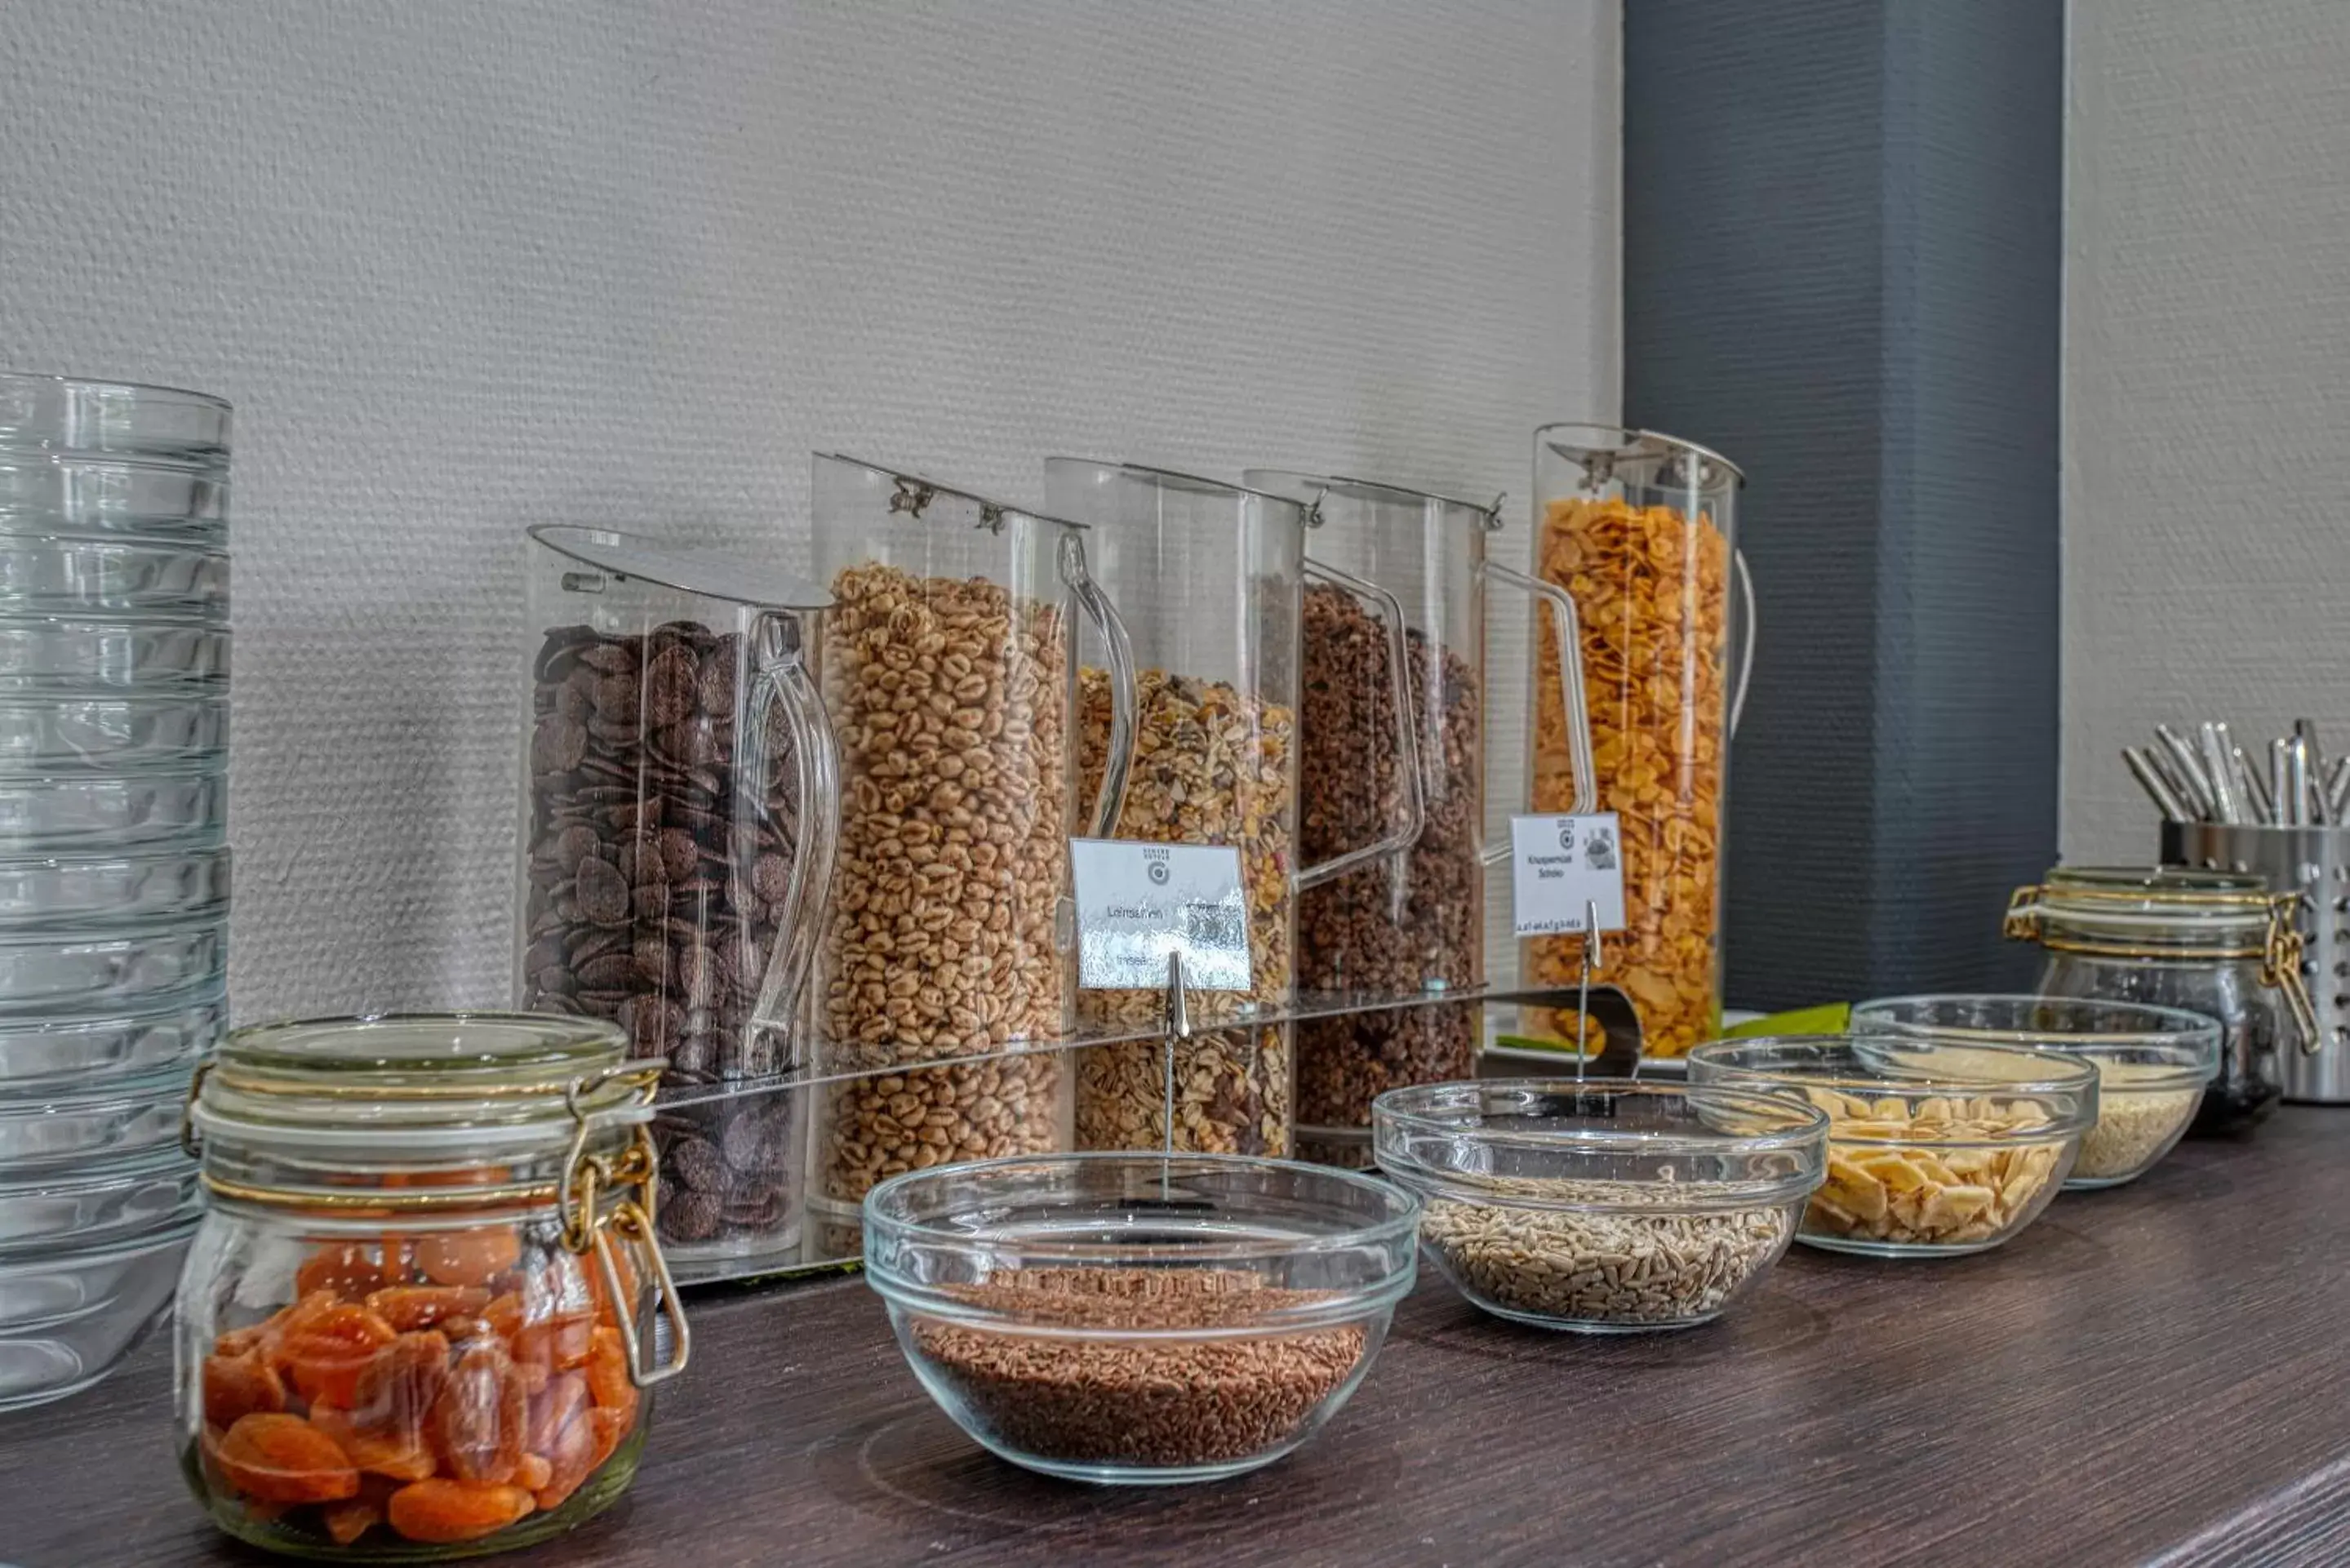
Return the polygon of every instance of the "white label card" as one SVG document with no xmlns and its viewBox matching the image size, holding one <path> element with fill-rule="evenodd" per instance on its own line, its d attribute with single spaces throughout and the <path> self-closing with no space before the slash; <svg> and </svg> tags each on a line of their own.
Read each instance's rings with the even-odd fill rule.
<svg viewBox="0 0 2350 1568">
<path fill-rule="evenodd" d="M 1595 905 L 1601 931 L 1622 929 L 1625 919 L 1621 843 L 1617 815 L 1607 813 L 1586 815 L 1513 816 L 1513 934 L 1520 938 L 1582 931 L 1587 904 Z"/>
<path fill-rule="evenodd" d="M 1079 984 L 1082 989 L 1164 989 L 1169 981 L 1170 955 L 1180 952 L 1186 989 L 1205 992 L 1247 992 L 1252 982 L 1246 898 L 1237 847 L 1074 838 L 1070 842 L 1079 954 Z"/>
</svg>

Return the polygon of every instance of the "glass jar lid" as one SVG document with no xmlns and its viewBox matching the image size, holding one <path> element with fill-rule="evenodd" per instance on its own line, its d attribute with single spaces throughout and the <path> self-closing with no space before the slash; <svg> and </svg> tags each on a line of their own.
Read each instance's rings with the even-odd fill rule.
<svg viewBox="0 0 2350 1568">
<path fill-rule="evenodd" d="M 190 1128 L 204 1147 L 339 1149 L 428 1165 L 435 1158 L 516 1158 L 566 1148 L 582 1124 L 628 1126 L 650 1118 L 650 1088 L 659 1063 L 627 1064 L 628 1035 L 615 1023 L 577 1017 L 505 1012 L 328 1017 L 234 1030 L 201 1070 L 192 1094 Z"/>
<path fill-rule="evenodd" d="M 2059 867 L 2053 868 L 2043 884 L 2018 890 L 2010 906 L 2007 934 L 2023 940 L 2081 938 L 2112 943 L 2220 945 L 2246 949 L 2239 957 L 2260 957 L 2262 939 L 2272 920 L 2272 897 L 2261 877 L 2238 873 L 2187 867 Z"/>
</svg>

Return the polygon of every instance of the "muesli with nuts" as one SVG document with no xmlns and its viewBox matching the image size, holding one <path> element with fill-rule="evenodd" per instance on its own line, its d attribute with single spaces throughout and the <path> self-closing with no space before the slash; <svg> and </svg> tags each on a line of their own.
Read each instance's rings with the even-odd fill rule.
<svg viewBox="0 0 2350 1568">
<path fill-rule="evenodd" d="M 1290 994 L 1294 799 L 1291 778 L 1294 719 L 1286 706 L 1263 702 L 1230 686 L 1153 670 L 1138 676 L 1136 738 L 1126 794 L 1114 837 L 1145 842 L 1230 845 L 1239 848 L 1247 904 L 1253 986 L 1249 992 L 1201 992 L 1189 999 L 1194 1025 L 1223 1023 Z M 1209 1029 L 1176 1046 L 1174 1147 L 1188 1150 L 1286 1157 L 1294 1120 L 1287 1027 Z M 1166 1067 L 1161 1043 L 1152 1039 L 1087 1047 L 1077 1054 L 1076 1136 L 1080 1148 L 1155 1148 L 1165 1141 Z M 1097 789 L 1107 760 L 1112 696 L 1107 673 L 1090 669 L 1082 673 L 1081 795 Z M 1087 1028 L 1149 1028 L 1162 1023 L 1167 1000 L 1160 991 L 1081 992 L 1078 1016 Z"/>
</svg>

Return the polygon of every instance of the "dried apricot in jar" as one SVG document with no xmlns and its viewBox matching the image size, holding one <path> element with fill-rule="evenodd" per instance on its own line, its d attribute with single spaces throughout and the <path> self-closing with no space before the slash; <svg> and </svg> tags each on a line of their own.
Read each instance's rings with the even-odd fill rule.
<svg viewBox="0 0 2350 1568">
<path fill-rule="evenodd" d="M 358 1500 L 329 1504 L 321 1511 L 321 1521 L 330 1539 L 338 1545 L 348 1545 L 382 1519 L 382 1511 L 374 1504 Z"/>
<path fill-rule="evenodd" d="M 460 1481 L 502 1483 L 512 1479 L 523 1453 L 528 1410 L 528 1395 L 523 1380 L 503 1345 L 492 1339 L 470 1344 L 459 1355 L 431 1414 L 432 1437 L 449 1474 Z"/>
<path fill-rule="evenodd" d="M 361 1431 L 353 1425 L 350 1413 L 330 1405 L 313 1406 L 309 1417 L 313 1424 L 334 1439 L 361 1473 L 363 1486 L 370 1476 L 404 1483 L 425 1479 L 438 1471 L 438 1458 L 421 1434 Z"/>
<path fill-rule="evenodd" d="M 357 1381 L 377 1352 L 398 1336 L 380 1316 L 359 1306 L 342 1303 L 308 1317 L 279 1338 L 276 1356 L 305 1400 L 328 1402 L 348 1407 L 355 1402 Z"/>
<path fill-rule="evenodd" d="M 388 1520 L 393 1531 L 411 1541 L 442 1543 L 478 1540 L 509 1525 L 533 1511 L 532 1494 L 518 1486 L 433 1479 L 417 1481 L 392 1494 L 388 1506 Z"/>
<path fill-rule="evenodd" d="M 527 1321 L 519 1321 L 505 1331 L 517 1359 L 559 1371 L 573 1370 L 589 1363 L 593 1353 L 594 1315 L 585 1308 L 559 1312 Z"/>
<path fill-rule="evenodd" d="M 289 1504 L 340 1501 L 356 1495 L 359 1483 L 358 1471 L 333 1438 L 299 1417 L 281 1412 L 256 1412 L 241 1417 L 224 1432 L 210 1456 L 225 1481 L 239 1493 L 265 1501 Z"/>
<path fill-rule="evenodd" d="M 537 1507 L 546 1511 L 558 1507 L 590 1476 L 598 1462 L 599 1433 L 591 1412 L 583 1406 L 567 1421 L 560 1425 L 543 1445 L 542 1453 L 549 1469 L 548 1480 L 535 1491 Z"/>
<path fill-rule="evenodd" d="M 354 1243 L 323 1246 L 302 1263 L 296 1274 L 296 1292 L 305 1296 L 322 1290 L 333 1291 L 340 1298 L 355 1301 L 384 1284 L 383 1272 L 363 1246 Z"/>
<path fill-rule="evenodd" d="M 521 1239 L 513 1230 L 487 1228 L 465 1231 L 435 1233 L 420 1238 L 415 1246 L 415 1265 L 426 1277 L 439 1284 L 484 1286 L 515 1266 L 521 1257 Z"/>
<path fill-rule="evenodd" d="M 586 1382 L 578 1374 L 566 1373 L 553 1379 L 546 1389 L 533 1398 L 526 1447 L 541 1454 L 552 1454 L 556 1438 L 567 1425 L 590 1402 Z"/>
<path fill-rule="evenodd" d="M 256 1346 L 240 1355 L 214 1355 L 204 1357 L 201 1373 L 203 1404 L 205 1421 L 226 1428 L 246 1414 L 284 1411 L 286 1389 L 276 1368 L 264 1358 Z"/>
<path fill-rule="evenodd" d="M 446 1383 L 451 1345 L 446 1336 L 434 1330 L 403 1333 L 376 1352 L 357 1379 L 349 1415 L 359 1430 L 409 1434 L 421 1440 L 426 1420 Z"/>
<path fill-rule="evenodd" d="M 479 1314 L 492 1298 L 485 1288 L 467 1285 L 399 1285 L 377 1290 L 367 1296 L 365 1304 L 399 1332 L 432 1328 L 452 1315 Z"/>
<path fill-rule="evenodd" d="M 592 1350 L 586 1368 L 588 1389 L 598 1406 L 623 1412 L 628 1419 L 633 1420 L 639 1396 L 631 1378 L 625 1347 L 617 1329 L 600 1324 L 594 1329 Z"/>
</svg>

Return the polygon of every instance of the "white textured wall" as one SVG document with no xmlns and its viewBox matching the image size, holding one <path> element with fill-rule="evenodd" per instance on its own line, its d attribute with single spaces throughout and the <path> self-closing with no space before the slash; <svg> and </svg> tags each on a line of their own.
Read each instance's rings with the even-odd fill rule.
<svg viewBox="0 0 2350 1568">
<path fill-rule="evenodd" d="M 2338 0 L 2263 0 L 2240 5 L 2156 0 L 2074 0 L 2067 251 L 2064 854 L 2078 861 L 2151 857 L 2157 819 L 2117 759 L 2120 745 L 2147 742 L 2157 721 L 2225 718 L 2242 740 L 2274 736 L 2297 714 L 2315 720 L 2329 748 L 2350 743 L 2350 6 Z"/>
<path fill-rule="evenodd" d="M 1539 420 L 1615 410 L 1618 43 L 1613 0 L 962 1 L 798 0 L 0 0 L 0 365 L 195 385 L 236 402 L 235 985 L 238 1013 L 504 1000 L 518 677 L 518 535 L 526 522 L 568 519 L 721 537 L 785 535 L 804 561 L 806 452 L 835 446 L 1025 498 L 1045 451 L 1129 455 L 1212 471 L 1262 462 L 1409 474 L 1523 499 L 1529 429 Z"/>
</svg>

